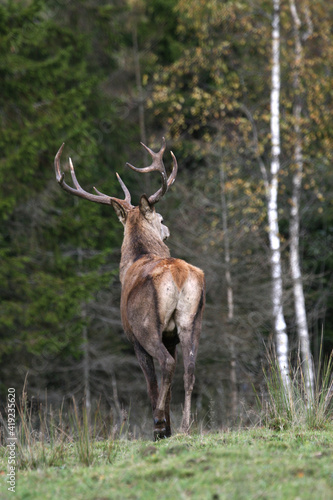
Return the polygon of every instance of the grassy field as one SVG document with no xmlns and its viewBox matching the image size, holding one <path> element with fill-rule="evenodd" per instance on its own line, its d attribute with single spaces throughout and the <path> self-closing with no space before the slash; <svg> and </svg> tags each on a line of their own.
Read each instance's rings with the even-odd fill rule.
<svg viewBox="0 0 333 500">
<path fill-rule="evenodd" d="M 318 431 L 274 431 L 266 429 L 254 429 L 187 436 L 179 435 L 156 443 L 139 440 L 127 440 L 94 442 L 91 449 L 91 465 L 87 467 L 80 463 L 75 443 L 66 445 L 57 451 L 53 449 L 51 465 L 24 469 L 17 472 L 15 493 L 8 491 L 6 482 L 7 458 L 3 447 L 1 456 L 0 499 L 18 498 L 36 500 L 59 499 L 63 500 L 148 499 L 279 499 L 326 500 L 333 499 L 333 427 Z"/>
</svg>

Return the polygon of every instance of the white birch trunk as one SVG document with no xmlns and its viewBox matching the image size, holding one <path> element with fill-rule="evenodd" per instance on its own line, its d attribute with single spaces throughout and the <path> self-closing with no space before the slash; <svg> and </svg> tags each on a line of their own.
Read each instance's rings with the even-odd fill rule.
<svg viewBox="0 0 333 500">
<path fill-rule="evenodd" d="M 290 224 L 290 265 L 293 287 L 294 302 L 297 332 L 300 345 L 302 364 L 306 391 L 310 402 L 313 398 L 314 375 L 307 321 L 300 260 L 299 249 L 300 207 L 300 201 L 303 169 L 302 138 L 300 125 L 302 110 L 302 106 L 300 96 L 300 69 L 302 61 L 302 47 L 299 29 L 300 30 L 301 22 L 299 18 L 294 0 L 290 0 L 290 8 L 293 20 L 294 38 L 295 36 L 294 63 L 294 76 L 293 85 L 295 93 L 295 103 L 293 111 L 294 120 L 295 142 L 294 153 L 295 169 L 293 173 L 292 186 L 292 200 Z"/>
<path fill-rule="evenodd" d="M 268 187 L 267 198 L 268 196 L 268 214 L 269 236 L 271 255 L 272 295 L 273 315 L 277 357 L 283 383 L 285 388 L 289 389 L 288 337 L 286 330 L 286 325 L 283 310 L 283 289 L 281 259 L 278 219 L 278 175 L 280 168 L 280 118 L 279 113 L 280 91 L 280 16 L 279 12 L 280 8 L 280 0 L 273 0 L 274 10 L 273 16 L 272 47 L 271 102 L 271 181 Z"/>
</svg>

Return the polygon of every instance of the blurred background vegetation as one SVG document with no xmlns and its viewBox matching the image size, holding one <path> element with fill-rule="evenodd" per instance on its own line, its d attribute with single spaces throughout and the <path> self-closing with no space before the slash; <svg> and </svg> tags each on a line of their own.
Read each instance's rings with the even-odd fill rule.
<svg viewBox="0 0 333 500">
<path fill-rule="evenodd" d="M 180 169 L 176 183 L 158 207 L 171 231 L 169 245 L 173 256 L 183 258 L 205 270 L 207 282 L 207 304 L 198 360 L 192 406 L 197 419 L 208 426 L 231 425 L 236 418 L 247 422 L 254 399 L 253 384 L 259 391 L 263 381 L 262 365 L 266 363 L 266 351 L 273 343 L 270 291 L 271 287 L 265 194 L 260 166 L 270 162 L 270 138 L 271 2 L 264 0 L 208 0 L 1 0 L 0 5 L 0 262 L 0 397 L 4 403 L 8 387 L 21 391 L 27 374 L 29 397 L 36 402 L 47 401 L 56 407 L 74 396 L 80 402 L 90 392 L 92 408 L 97 404 L 117 422 L 129 411 L 133 433 L 141 433 L 150 411 L 144 378 L 121 328 L 119 308 L 120 286 L 118 275 L 122 229 L 111 207 L 91 204 L 64 194 L 55 181 L 53 158 L 63 141 L 66 145 L 62 160 L 64 170 L 68 169 L 67 157 L 71 155 L 80 183 L 90 192 L 93 186 L 110 195 L 123 196 L 114 172 L 119 171 L 132 193 L 134 204 L 144 191 L 152 191 L 158 185 L 154 175 L 147 180 L 124 168 L 126 161 L 142 166 L 146 160 L 140 139 L 155 149 L 165 135 L 168 147 L 176 153 Z M 306 305 L 314 360 L 317 364 L 322 334 L 325 354 L 333 349 L 333 197 L 333 69 L 333 4 L 324 0 L 309 3 L 313 32 L 304 45 L 304 63 L 301 69 L 302 128 L 304 164 L 300 244 Z M 281 4 L 281 166 L 279 192 L 279 208 L 284 287 L 284 302 L 292 360 L 298 351 L 289 266 L 289 233 L 294 147 L 293 108 L 293 31 L 288 1 Z M 235 315 L 228 321 L 226 287 L 225 220 L 227 224 Z M 179 358 L 173 389 L 173 407 L 176 421 L 183 397 L 182 365 Z M 302 17 L 307 0 L 296 2 Z M 172 161 L 167 150 L 164 163 Z"/>
</svg>

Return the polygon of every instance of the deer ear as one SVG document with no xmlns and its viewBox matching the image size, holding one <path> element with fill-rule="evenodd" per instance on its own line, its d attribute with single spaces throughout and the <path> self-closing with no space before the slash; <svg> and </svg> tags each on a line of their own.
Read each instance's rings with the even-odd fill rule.
<svg viewBox="0 0 333 500">
<path fill-rule="evenodd" d="M 153 205 L 150 204 L 148 199 L 146 195 L 145 194 L 141 196 L 139 206 L 140 211 L 145 218 L 149 219 L 150 215 L 153 213 L 154 209 Z"/>
<path fill-rule="evenodd" d="M 111 202 L 112 206 L 115 211 L 118 218 L 123 225 L 125 225 L 127 217 L 127 213 L 123 206 L 121 204 L 114 200 L 111 200 Z"/>
</svg>

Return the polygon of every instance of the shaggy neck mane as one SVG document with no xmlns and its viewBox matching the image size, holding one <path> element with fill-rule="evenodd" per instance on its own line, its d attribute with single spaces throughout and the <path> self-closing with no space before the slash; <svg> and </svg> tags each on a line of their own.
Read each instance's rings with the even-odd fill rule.
<svg viewBox="0 0 333 500">
<path fill-rule="evenodd" d="M 143 257 L 151 257 L 166 258 L 170 257 L 170 252 L 168 247 L 162 240 L 160 236 L 153 231 L 149 223 L 138 213 L 133 213 L 126 224 L 123 242 L 121 252 L 121 267 L 122 269 L 126 268 L 134 262 Z"/>
</svg>

